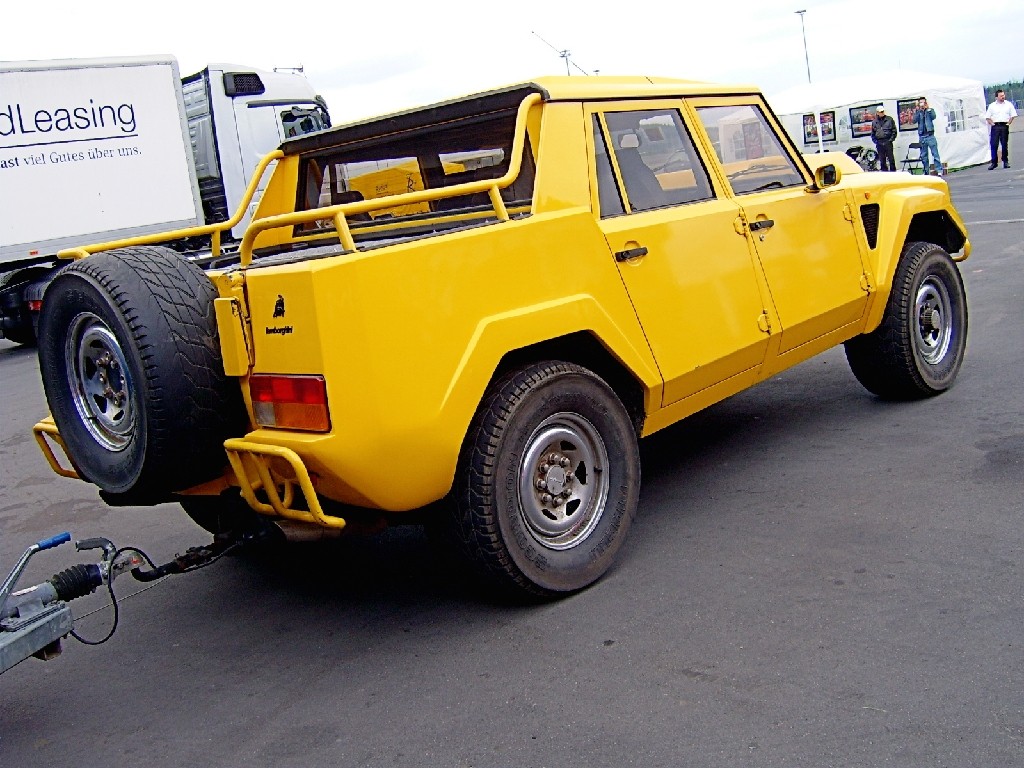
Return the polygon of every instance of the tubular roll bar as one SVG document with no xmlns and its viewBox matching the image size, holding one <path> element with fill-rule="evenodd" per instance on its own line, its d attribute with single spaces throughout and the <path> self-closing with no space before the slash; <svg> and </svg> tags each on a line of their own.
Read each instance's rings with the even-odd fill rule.
<svg viewBox="0 0 1024 768">
<path fill-rule="evenodd" d="M 358 250 L 347 221 L 347 216 L 404 205 L 427 202 L 486 191 L 499 221 L 509 221 L 509 215 L 500 194 L 501 190 L 511 185 L 517 178 L 521 169 L 526 133 L 526 119 L 530 108 L 541 101 L 541 94 L 528 95 L 520 104 L 517 113 L 514 138 L 508 171 L 500 178 L 467 182 L 447 187 L 403 193 L 389 196 L 272 216 L 253 220 L 247 229 L 240 246 L 240 264 L 245 267 L 251 262 L 254 243 L 259 234 L 268 230 L 308 223 L 327 218 L 332 218 L 341 244 L 346 251 Z"/>
<path fill-rule="evenodd" d="M 357 250 L 346 216 L 410 204 L 426 202 L 486 191 L 498 221 L 509 221 L 509 214 L 499 192 L 517 179 L 521 169 L 526 133 L 525 123 L 530 108 L 542 100 L 541 95 L 535 93 L 526 97 L 518 107 L 509 169 L 502 177 L 465 183 L 443 188 L 413 192 L 256 219 L 248 226 L 240 247 L 241 266 L 251 264 L 253 245 L 258 234 L 271 229 L 307 223 L 328 217 L 332 219 L 340 242 L 347 251 Z M 244 195 L 232 217 L 223 222 L 65 249 L 58 252 L 58 258 L 80 259 L 94 253 L 130 246 L 155 244 L 191 237 L 211 236 L 211 254 L 218 257 L 221 252 L 221 235 L 239 223 L 252 200 L 260 181 L 271 163 L 284 157 L 283 152 L 279 149 L 265 155 L 257 165 Z"/>
<path fill-rule="evenodd" d="M 230 219 L 222 222 L 112 241 L 62 250 L 57 253 L 59 258 L 67 258 L 80 259 L 94 253 L 135 245 L 145 245 L 161 243 L 171 240 L 210 235 L 212 256 L 219 256 L 221 251 L 221 236 L 223 232 L 231 230 L 241 220 L 253 198 L 260 181 L 271 163 L 284 157 L 282 150 L 274 150 L 263 157 L 257 165 L 246 190 L 235 212 Z"/>
</svg>

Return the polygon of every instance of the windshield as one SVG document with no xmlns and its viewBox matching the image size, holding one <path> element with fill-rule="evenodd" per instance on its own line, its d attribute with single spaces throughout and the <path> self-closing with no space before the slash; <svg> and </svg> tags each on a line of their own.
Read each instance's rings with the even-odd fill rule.
<svg viewBox="0 0 1024 768">
<path fill-rule="evenodd" d="M 286 139 L 322 130 L 331 126 L 328 115 L 320 106 L 308 108 L 293 107 L 282 112 L 280 116 L 283 130 L 283 134 Z"/>
</svg>

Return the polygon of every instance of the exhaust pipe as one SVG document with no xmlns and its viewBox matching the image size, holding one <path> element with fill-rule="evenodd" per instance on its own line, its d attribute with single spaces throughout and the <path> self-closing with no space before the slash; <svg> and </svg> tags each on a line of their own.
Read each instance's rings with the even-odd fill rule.
<svg viewBox="0 0 1024 768">
<path fill-rule="evenodd" d="M 317 542 L 338 539 L 342 534 L 344 529 L 332 528 L 326 528 L 318 525 L 282 518 L 274 518 L 268 521 L 287 541 L 296 543 L 303 542 Z"/>
</svg>

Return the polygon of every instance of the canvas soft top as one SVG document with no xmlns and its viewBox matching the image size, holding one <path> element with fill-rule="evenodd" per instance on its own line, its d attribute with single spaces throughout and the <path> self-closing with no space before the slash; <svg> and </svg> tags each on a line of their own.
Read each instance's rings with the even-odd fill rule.
<svg viewBox="0 0 1024 768">
<path fill-rule="evenodd" d="M 552 76 L 501 88 L 343 125 L 286 141 L 281 147 L 286 155 L 299 154 L 417 130 L 439 124 L 463 120 L 490 113 L 515 109 L 528 94 L 539 93 L 545 102 L 586 100 L 597 101 L 660 97 L 753 93 L 759 90 L 749 85 L 727 85 L 679 79 L 641 76 Z"/>
</svg>

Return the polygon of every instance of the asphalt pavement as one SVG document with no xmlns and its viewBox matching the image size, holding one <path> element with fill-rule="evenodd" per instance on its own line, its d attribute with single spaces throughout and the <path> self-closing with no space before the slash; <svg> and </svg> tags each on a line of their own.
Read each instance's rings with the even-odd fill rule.
<svg viewBox="0 0 1024 768">
<path fill-rule="evenodd" d="M 29 660 L 0 677 L 0 765 L 20 768 L 142 765 L 160 768 L 207 766 L 537 767 L 712 766 L 1024 766 L 1024 503 L 1024 171 L 979 167 L 949 176 L 953 198 L 968 225 L 975 252 L 962 266 L 971 312 L 967 357 L 955 388 L 938 398 L 906 404 L 882 403 L 863 390 L 850 373 L 841 349 L 833 350 L 641 442 L 644 480 L 638 519 L 614 571 L 588 591 L 533 608 L 489 603 L 444 573 L 421 529 L 411 527 L 329 545 L 294 546 L 274 556 L 226 558 L 204 570 L 144 586 L 119 579 L 120 625 L 110 642 L 92 648 L 67 640 L 64 654 L 50 662 Z M 33 352 L 0 340 L 0 571 L 5 572 L 29 543 L 62 530 L 140 546 L 159 561 L 205 539 L 176 506 L 107 509 L 88 485 L 53 475 L 30 437 L 31 425 L 46 411 Z M 111 627 L 106 598 L 98 594 L 75 604 L 80 633 L 98 639 Z M 34 559 L 28 580 L 44 578 L 79 559 L 68 544 Z"/>
</svg>

